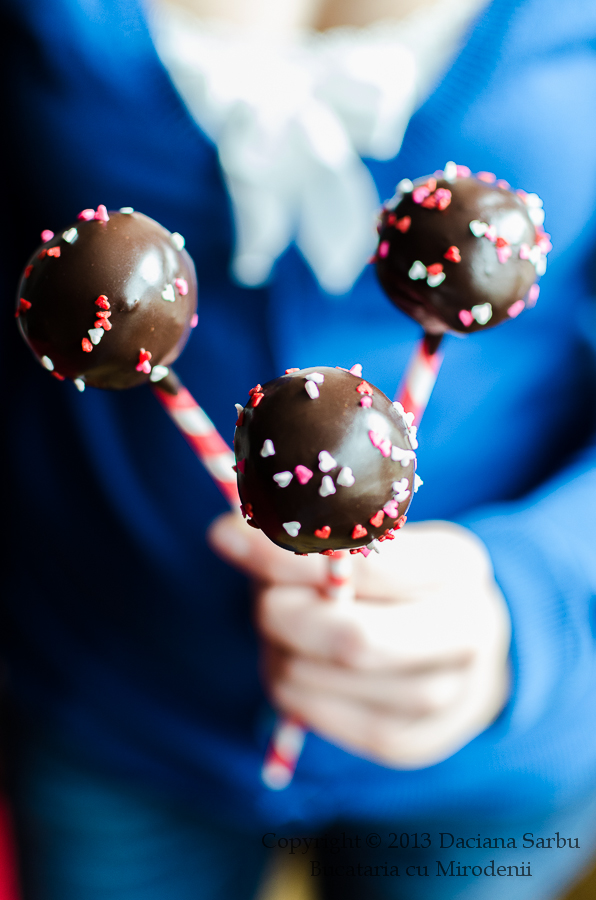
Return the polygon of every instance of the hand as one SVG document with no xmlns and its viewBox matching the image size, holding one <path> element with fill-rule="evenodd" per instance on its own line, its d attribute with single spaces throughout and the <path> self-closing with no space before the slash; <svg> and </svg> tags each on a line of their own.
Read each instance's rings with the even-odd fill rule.
<svg viewBox="0 0 596 900">
<path fill-rule="evenodd" d="M 465 528 L 443 521 L 407 525 L 392 542 L 385 541 L 380 555 L 353 556 L 356 602 L 343 604 L 323 599 L 327 558 L 321 556 L 297 557 L 275 546 L 262 533 L 247 527 L 237 514 L 225 514 L 212 525 L 209 537 L 214 550 L 231 564 L 252 576 L 256 583 L 256 625 L 263 638 L 266 681 L 274 703 L 280 710 L 305 722 L 310 729 L 348 751 L 398 768 L 417 768 L 440 762 L 461 748 L 492 722 L 506 702 L 509 684 L 508 658 L 510 623 L 505 601 L 493 578 L 490 560 L 482 542 Z"/>
</svg>

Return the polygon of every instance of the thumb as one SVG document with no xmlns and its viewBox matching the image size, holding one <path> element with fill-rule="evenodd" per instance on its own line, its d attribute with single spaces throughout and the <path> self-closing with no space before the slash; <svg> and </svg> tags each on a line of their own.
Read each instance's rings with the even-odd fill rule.
<svg viewBox="0 0 596 900">
<path fill-rule="evenodd" d="M 214 552 L 232 566 L 244 572 L 255 579 L 263 582 L 274 583 L 319 585 L 323 583 L 325 575 L 324 560 L 319 556 L 299 557 L 279 547 L 272 542 L 260 531 L 249 526 L 238 512 L 228 512 L 216 518 L 207 531 L 207 541 Z"/>
</svg>

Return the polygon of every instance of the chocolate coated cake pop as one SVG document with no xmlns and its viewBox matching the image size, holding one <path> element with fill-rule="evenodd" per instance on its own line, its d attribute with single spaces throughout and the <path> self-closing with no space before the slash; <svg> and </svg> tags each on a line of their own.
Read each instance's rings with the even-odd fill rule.
<svg viewBox="0 0 596 900">
<path fill-rule="evenodd" d="M 246 407 L 240 407 L 235 439 L 239 491 L 245 516 L 279 546 L 300 553 L 329 553 L 340 549 L 375 548 L 403 524 L 418 478 L 415 474 L 415 430 L 400 404 L 392 403 L 386 395 L 362 379 L 360 365 L 349 370 L 325 367 L 287 370 L 286 375 L 252 389 Z"/>
<path fill-rule="evenodd" d="M 30 259 L 19 286 L 17 317 L 23 336 L 44 367 L 60 379 L 71 378 L 82 391 L 85 384 L 104 389 L 123 389 L 138 385 L 148 380 L 157 381 L 168 374 L 167 366 L 179 356 L 196 321 L 197 288 L 194 264 L 185 249 L 183 236 L 168 231 L 152 219 L 129 208 L 109 213 L 101 206 L 96 210 L 84 210 L 75 223 L 55 236 L 50 230 L 42 232 L 43 245 Z"/>
<path fill-rule="evenodd" d="M 379 281 L 393 303 L 420 323 L 428 334 L 440 334 L 448 330 L 466 333 L 493 326 L 518 315 L 526 308 L 534 305 L 539 292 L 535 277 L 544 274 L 550 242 L 542 227 L 544 216 L 540 199 L 534 194 L 511 190 L 506 182 L 498 181 L 492 173 L 481 172 L 473 176 L 468 168 L 447 163 L 443 172 L 412 182 L 406 179 L 399 183 L 396 195 L 382 210 L 379 227 L 379 245 L 375 259 Z"/>
</svg>

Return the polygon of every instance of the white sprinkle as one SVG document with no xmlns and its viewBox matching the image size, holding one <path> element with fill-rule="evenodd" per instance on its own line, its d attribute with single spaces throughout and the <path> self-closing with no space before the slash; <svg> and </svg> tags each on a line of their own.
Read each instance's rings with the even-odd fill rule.
<svg viewBox="0 0 596 900">
<path fill-rule="evenodd" d="M 283 527 L 286 531 L 291 537 L 296 537 L 301 529 L 301 523 L 296 521 L 291 522 L 283 523 Z"/>
<path fill-rule="evenodd" d="M 380 542 L 376 539 L 373 539 L 370 543 L 366 545 L 369 550 L 373 551 L 373 550 L 377 553 L 381 553 L 381 546 Z"/>
<path fill-rule="evenodd" d="M 54 365 L 52 361 L 49 357 L 44 355 L 40 360 L 43 367 L 49 371 L 54 371 Z"/>
<path fill-rule="evenodd" d="M 399 415 L 405 418 L 405 410 L 401 402 L 397 401 L 393 401 L 392 405 L 395 409 Z"/>
<path fill-rule="evenodd" d="M 289 471 L 284 471 L 273 475 L 273 480 L 277 483 L 279 487 L 284 488 L 289 485 L 293 477 L 293 473 Z"/>
<path fill-rule="evenodd" d="M 165 289 L 161 292 L 161 296 L 163 300 L 170 302 L 175 302 L 175 294 L 174 289 L 172 284 L 168 284 Z"/>
<path fill-rule="evenodd" d="M 477 323 L 484 326 L 493 316 L 492 305 L 488 302 L 473 306 L 470 311 Z"/>
<path fill-rule="evenodd" d="M 176 232 L 171 234 L 171 241 L 175 248 L 179 251 L 183 249 L 185 245 L 185 241 L 184 237 L 180 234 Z"/>
<path fill-rule="evenodd" d="M 414 187 L 413 182 L 407 178 L 403 178 L 397 185 L 396 190 L 404 194 L 411 193 Z"/>
<path fill-rule="evenodd" d="M 427 270 L 425 265 L 419 260 L 415 260 L 410 269 L 408 273 L 410 279 L 415 280 L 426 278 L 427 274 Z"/>
<path fill-rule="evenodd" d="M 393 482 L 392 487 L 395 496 L 395 500 L 400 503 L 406 500 L 410 496 L 409 483 L 407 478 L 403 478 L 399 481 Z"/>
<path fill-rule="evenodd" d="M 337 477 L 337 484 L 341 486 L 350 487 L 355 483 L 355 478 L 351 468 L 346 466 L 342 468 Z"/>
<path fill-rule="evenodd" d="M 402 466 L 406 466 L 415 459 L 415 453 L 411 450 L 406 450 L 392 444 L 391 455 L 391 459 L 394 461 L 399 461 Z"/>
<path fill-rule="evenodd" d="M 547 262 L 546 257 L 541 257 L 539 261 L 535 264 L 536 272 L 537 276 L 541 276 L 545 273 L 547 266 Z"/>
<path fill-rule="evenodd" d="M 440 272 L 440 273 L 428 275 L 427 280 L 427 284 L 431 287 L 437 287 L 445 280 L 446 276 L 445 272 Z"/>
<path fill-rule="evenodd" d="M 78 237 L 78 233 L 77 228 L 73 227 L 63 232 L 62 236 L 63 240 L 70 244 L 74 243 Z"/>
<path fill-rule="evenodd" d="M 311 399 L 317 399 L 320 395 L 319 390 L 315 382 L 310 380 L 305 382 L 305 389 Z"/>
<path fill-rule="evenodd" d="M 443 176 L 445 181 L 451 182 L 455 182 L 457 178 L 457 165 L 452 161 L 448 161 L 444 168 Z"/>
<path fill-rule="evenodd" d="M 325 376 L 321 373 L 317 372 L 313 372 L 305 376 L 305 380 L 314 382 L 317 384 L 321 384 L 325 381 Z"/>
<path fill-rule="evenodd" d="M 544 222 L 545 217 L 545 213 L 543 209 L 539 208 L 529 208 L 528 211 L 528 215 L 530 219 L 535 226 L 542 226 Z"/>
<path fill-rule="evenodd" d="M 336 489 L 332 479 L 330 475 L 325 475 L 322 480 L 321 487 L 320 485 L 319 492 L 320 496 L 325 497 L 336 493 Z"/>
<path fill-rule="evenodd" d="M 270 456 L 275 455 L 275 450 L 273 442 L 269 439 L 265 439 L 264 443 L 260 452 L 261 457 L 265 458 Z"/>
<path fill-rule="evenodd" d="M 536 244 L 531 247 L 528 258 L 531 263 L 535 265 L 539 262 L 541 255 L 541 251 L 539 245 Z"/>
<path fill-rule="evenodd" d="M 415 414 L 412 412 L 407 412 L 406 414 L 404 410 L 404 418 L 408 428 L 412 428 L 415 417 Z"/>
<path fill-rule="evenodd" d="M 169 374 L 169 368 L 165 366 L 159 365 L 155 365 L 152 369 L 150 375 L 150 381 L 154 383 L 158 382 L 164 378 Z"/>
<path fill-rule="evenodd" d="M 418 474 L 414 474 L 414 484 L 413 486 L 414 492 L 417 492 L 419 488 L 423 485 L 423 481 Z"/>
<path fill-rule="evenodd" d="M 535 208 L 540 208 L 543 206 L 543 202 L 541 198 L 535 193 L 528 193 L 523 198 L 525 203 L 528 207 Z"/>
<path fill-rule="evenodd" d="M 244 408 L 242 404 L 237 403 L 236 402 L 235 407 L 238 417 L 244 410 Z"/>
<path fill-rule="evenodd" d="M 488 224 L 479 220 L 472 220 L 469 224 L 470 230 L 474 236 L 478 237 L 482 237 L 486 232 L 488 228 Z"/>
<path fill-rule="evenodd" d="M 84 380 L 81 378 L 74 378 L 74 383 L 79 392 L 83 392 L 84 391 L 86 386 Z"/>
<path fill-rule="evenodd" d="M 119 209 L 119 212 L 123 214 L 128 215 L 132 214 L 135 210 L 131 207 L 123 207 Z"/>
<path fill-rule="evenodd" d="M 338 465 L 335 459 L 326 451 L 321 451 L 318 456 L 319 462 L 319 467 L 320 471 L 324 472 L 328 472 L 334 468 Z"/>
<path fill-rule="evenodd" d="M 94 345 L 98 345 L 102 338 L 104 334 L 103 328 L 95 328 L 93 329 L 89 329 L 88 332 L 91 341 Z"/>
<path fill-rule="evenodd" d="M 418 448 L 417 433 L 417 426 L 411 425 L 408 430 L 408 436 L 411 444 L 414 450 Z"/>
</svg>

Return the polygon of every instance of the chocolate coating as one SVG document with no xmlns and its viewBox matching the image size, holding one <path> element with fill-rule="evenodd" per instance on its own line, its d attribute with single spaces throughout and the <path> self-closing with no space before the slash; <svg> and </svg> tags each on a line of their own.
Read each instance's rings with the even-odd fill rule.
<svg viewBox="0 0 596 900">
<path fill-rule="evenodd" d="M 188 253 L 179 247 L 184 241 L 141 213 L 109 212 L 109 220 L 78 220 L 46 242 L 31 257 L 20 282 L 17 304 L 18 320 L 22 335 L 40 361 L 60 377 L 83 380 L 87 385 L 107 389 L 125 389 L 146 382 L 154 365 L 167 366 L 177 358 L 187 342 L 197 305 L 197 285 L 194 265 Z M 96 302 L 101 295 L 107 297 L 108 325 L 105 329 L 94 328 L 102 309 Z M 151 355 L 144 370 L 138 371 L 141 350 Z"/>
<path fill-rule="evenodd" d="M 427 333 L 440 334 L 448 330 L 467 333 L 494 326 L 516 315 L 536 302 L 537 288 L 533 288 L 537 274 L 544 274 L 545 255 L 550 245 L 540 226 L 543 216 L 537 196 L 511 192 L 503 183 L 489 183 L 476 177 L 456 177 L 453 171 L 449 180 L 429 176 L 415 181 L 414 188 L 386 203 L 381 215 L 376 267 L 380 283 L 393 303 L 420 323 Z M 418 188 L 429 186 L 428 199 Z M 425 267 L 439 268 L 439 272 L 425 272 Z"/>
<path fill-rule="evenodd" d="M 385 394 L 347 371 L 326 367 L 299 370 L 271 381 L 254 394 L 240 415 L 235 437 L 239 492 L 244 510 L 274 543 L 286 549 L 306 553 L 361 547 L 403 523 L 400 519 L 408 509 L 412 496 L 415 466 L 414 431 Z M 324 382 L 315 385 L 320 395 L 313 400 L 305 388 L 307 377 L 313 373 L 324 376 Z M 397 493 L 398 498 L 390 507 L 390 514 L 382 511 Z M 295 471 L 297 466 L 310 471 L 313 475 L 304 483 L 305 470 Z M 405 466 L 391 455 L 392 446 L 396 448 L 392 455 L 405 457 Z M 362 397 L 370 397 L 371 406 L 361 406 Z M 334 492 L 324 496 L 319 492 L 331 487 Z M 332 458 L 319 460 L 323 450 Z M 357 391 L 359 386 L 372 391 L 368 394 Z M 385 440 L 381 450 L 373 444 Z M 403 482 L 397 492 L 393 484 Z M 281 475 L 281 485 L 273 478 Z M 369 520 L 378 517 L 374 526 Z"/>
</svg>

